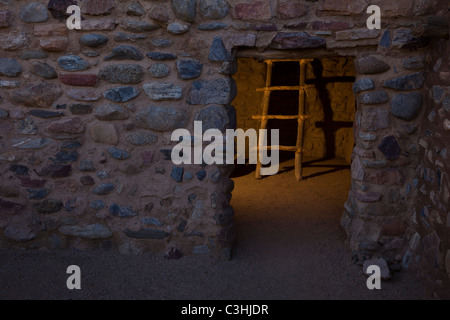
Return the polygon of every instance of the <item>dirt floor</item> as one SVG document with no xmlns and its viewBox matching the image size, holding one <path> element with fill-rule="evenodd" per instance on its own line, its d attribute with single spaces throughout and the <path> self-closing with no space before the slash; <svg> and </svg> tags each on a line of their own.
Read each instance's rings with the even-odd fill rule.
<svg viewBox="0 0 450 320">
<path fill-rule="evenodd" d="M 345 235 L 339 224 L 350 183 L 349 167 L 341 161 L 334 160 L 326 162 L 306 163 L 304 170 L 305 179 L 299 183 L 295 180 L 291 162 L 286 162 L 280 174 L 255 181 L 254 172 L 245 172 L 245 168 L 234 179 L 236 184 L 232 202 L 236 212 L 235 218 L 237 237 L 231 261 L 222 261 L 206 256 L 186 256 L 178 260 L 168 260 L 159 255 L 142 254 L 138 256 L 122 256 L 115 252 L 78 252 L 74 251 L 50 252 L 0 250 L 0 299 L 155 299 L 159 300 L 190 299 L 253 299 L 257 300 L 328 299 L 426 299 L 424 289 L 414 275 L 406 272 L 398 273 L 389 281 L 382 282 L 382 290 L 368 290 L 361 266 L 352 264 L 349 252 L 344 243 Z M 68 290 L 66 286 L 66 268 L 74 264 L 81 268 L 82 290 Z"/>
</svg>

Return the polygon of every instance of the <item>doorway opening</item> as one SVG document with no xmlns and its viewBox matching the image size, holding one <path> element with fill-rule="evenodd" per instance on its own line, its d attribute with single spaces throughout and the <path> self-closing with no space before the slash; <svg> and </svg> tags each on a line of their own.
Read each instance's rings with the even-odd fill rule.
<svg viewBox="0 0 450 320">
<path fill-rule="evenodd" d="M 280 166 L 278 174 L 256 179 L 255 174 L 256 165 L 237 165 L 230 178 L 236 182 L 231 203 L 236 213 L 234 221 L 236 230 L 235 253 L 241 250 L 254 252 L 260 250 L 261 255 L 285 255 L 287 250 L 291 253 L 313 254 L 319 245 L 326 252 L 331 249 L 345 256 L 345 234 L 339 227 L 339 222 L 350 187 L 350 172 L 351 156 L 354 144 L 353 125 L 356 109 L 356 103 L 352 88 L 355 81 L 353 57 L 329 57 L 312 59 L 306 65 L 305 83 L 307 87 L 305 97 L 305 114 L 309 117 L 304 121 L 302 151 L 303 181 L 296 181 L 294 174 L 294 152 L 280 150 Z M 267 66 L 265 62 L 252 58 L 237 58 L 238 70 L 234 77 L 238 91 L 233 104 L 236 110 L 236 126 L 244 130 L 261 128 L 261 121 L 253 116 L 262 114 L 262 104 L 264 93 L 257 89 L 265 87 L 267 78 Z M 271 92 L 269 104 L 268 115 L 290 116 L 299 114 L 299 90 L 278 90 Z M 277 61 L 273 63 L 271 86 L 299 86 L 300 74 L 300 65 L 298 61 Z M 268 119 L 267 129 L 279 129 L 279 144 L 283 146 L 296 146 L 298 123 L 298 119 Z M 331 241 L 340 248 L 327 247 Z M 299 259 L 292 254 L 292 264 Z"/>
</svg>

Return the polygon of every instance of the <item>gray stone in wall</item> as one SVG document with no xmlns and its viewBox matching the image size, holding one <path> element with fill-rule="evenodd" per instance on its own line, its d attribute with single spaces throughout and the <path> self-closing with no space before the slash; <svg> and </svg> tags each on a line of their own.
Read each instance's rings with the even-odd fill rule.
<svg viewBox="0 0 450 320">
<path fill-rule="evenodd" d="M 386 48 L 389 48 L 391 44 L 391 39 L 389 30 L 385 30 L 380 41 L 379 45 Z"/>
<path fill-rule="evenodd" d="M 69 107 L 70 112 L 74 115 L 84 115 L 92 113 L 93 107 L 93 105 L 87 104 L 74 104 L 70 106 Z"/>
<path fill-rule="evenodd" d="M 94 50 L 87 50 L 89 51 L 84 51 L 83 54 L 84 55 L 88 57 L 98 57 L 101 53 L 100 51 Z"/>
<path fill-rule="evenodd" d="M 369 78 L 365 78 L 359 80 L 354 83 L 353 88 L 354 93 L 360 93 L 360 92 L 374 89 L 375 87 L 373 80 Z"/>
<path fill-rule="evenodd" d="M 389 136 L 384 138 L 378 146 L 378 148 L 383 154 L 387 160 L 394 160 L 398 158 L 401 152 L 401 149 L 397 141 L 394 136 Z"/>
<path fill-rule="evenodd" d="M 374 104 L 379 104 L 383 103 L 388 102 L 388 96 L 386 92 L 384 91 L 374 91 L 372 92 L 364 93 L 359 96 L 359 102 L 363 104 L 373 105 Z"/>
<path fill-rule="evenodd" d="M 229 61 L 231 60 L 231 56 L 227 49 L 225 47 L 222 41 L 221 37 L 216 36 L 213 40 L 211 47 L 210 46 L 209 59 L 211 61 Z"/>
<path fill-rule="evenodd" d="M 114 40 L 118 42 L 135 41 L 147 39 L 149 37 L 145 34 L 131 34 L 120 32 L 118 32 L 113 36 Z"/>
<path fill-rule="evenodd" d="M 108 150 L 109 154 L 115 159 L 120 160 L 126 160 L 130 158 L 131 157 L 130 153 L 124 150 L 121 150 L 114 147 L 110 147 Z"/>
<path fill-rule="evenodd" d="M 379 138 L 378 137 L 376 134 L 372 133 L 368 133 L 361 131 L 359 131 L 359 137 L 364 141 L 375 141 Z"/>
<path fill-rule="evenodd" d="M 99 74 L 99 78 L 107 81 L 111 83 L 128 84 L 136 84 L 142 81 L 145 73 L 143 68 L 139 65 L 131 64 L 116 64 L 110 65 L 102 68 Z"/>
<path fill-rule="evenodd" d="M 5 237 L 6 237 L 15 241 L 29 241 L 33 239 L 37 236 L 30 225 L 28 225 L 22 221 L 21 221 L 14 219 L 13 220 L 9 222 L 7 227 L 5 228 L 4 233 Z"/>
<path fill-rule="evenodd" d="M 0 120 L 6 120 L 8 118 L 9 114 L 10 113 L 6 110 L 0 109 Z"/>
<path fill-rule="evenodd" d="M 401 91 L 416 90 L 422 88 L 423 85 L 425 81 L 425 72 L 418 72 L 412 74 L 403 76 L 384 82 L 383 87 L 389 88 Z"/>
<path fill-rule="evenodd" d="M 60 57 L 57 61 L 58 64 L 63 70 L 68 71 L 82 71 L 86 70 L 90 68 L 90 64 L 86 61 L 75 55 L 67 55 L 69 56 L 64 56 Z"/>
<path fill-rule="evenodd" d="M 196 105 L 221 104 L 225 105 L 230 103 L 235 97 L 236 93 L 236 84 L 232 79 L 228 78 L 219 78 L 221 79 L 206 80 L 202 80 L 193 82 L 191 89 L 188 95 L 187 101 L 189 104 Z"/>
<path fill-rule="evenodd" d="M 193 79 L 199 77 L 201 73 L 203 68 L 203 64 L 199 61 L 194 59 L 183 59 L 177 61 L 177 67 L 178 73 L 180 78 L 184 80 Z"/>
<path fill-rule="evenodd" d="M 130 134 L 126 137 L 126 141 L 131 144 L 137 146 L 147 145 L 152 144 L 156 142 L 158 138 L 157 135 L 145 130 L 139 130 Z"/>
<path fill-rule="evenodd" d="M 365 57 L 359 58 L 355 60 L 355 64 L 356 70 L 359 74 L 368 75 L 383 73 L 389 70 L 391 68 L 388 64 L 381 60 L 368 56 L 369 57 Z"/>
<path fill-rule="evenodd" d="M 141 128 L 146 129 L 152 130 L 160 132 L 172 131 L 176 129 L 184 127 L 186 123 L 187 119 L 185 112 L 169 107 L 154 106 L 150 106 L 142 110 L 136 114 L 136 126 Z"/>
<path fill-rule="evenodd" d="M 218 182 L 220 180 L 221 176 L 220 170 L 218 169 L 211 171 L 208 176 L 210 181 L 214 183 Z"/>
<path fill-rule="evenodd" d="M 31 68 L 31 72 L 45 79 L 55 79 L 58 77 L 55 69 L 46 63 L 37 61 L 33 62 Z"/>
<path fill-rule="evenodd" d="M 196 0 L 171 0 L 171 6 L 172 10 L 177 18 L 187 22 L 193 22 L 195 21 L 196 13 L 196 7 L 197 5 Z"/>
<path fill-rule="evenodd" d="M 57 98 L 61 96 L 62 92 L 61 88 L 54 84 L 45 82 L 36 84 L 31 83 L 14 91 L 12 95 L 13 100 L 17 103 L 19 103 L 29 107 L 40 108 L 45 108 L 49 107 L 54 103 Z"/>
<path fill-rule="evenodd" d="M 120 206 L 114 203 L 109 207 L 109 211 L 111 215 L 115 216 L 119 216 L 121 218 L 126 218 L 133 217 L 138 215 L 138 213 L 134 212 L 132 208 L 129 206 L 124 206 L 120 207 Z"/>
<path fill-rule="evenodd" d="M 145 11 L 141 4 L 137 1 L 133 1 L 127 8 L 126 13 L 127 15 L 136 16 L 141 16 L 145 15 Z"/>
<path fill-rule="evenodd" d="M 101 200 L 96 200 L 92 201 L 90 205 L 93 209 L 98 211 L 99 210 L 103 209 L 105 207 L 105 203 Z"/>
<path fill-rule="evenodd" d="M 218 129 L 223 132 L 229 128 L 229 121 L 228 114 L 224 106 L 218 105 L 212 105 L 202 109 L 196 114 L 195 121 L 202 121 L 202 128 L 203 132 L 209 129 Z"/>
<path fill-rule="evenodd" d="M 447 96 L 443 101 L 443 107 L 445 111 L 450 112 L 450 96 Z"/>
<path fill-rule="evenodd" d="M 199 30 L 206 31 L 213 31 L 222 29 L 227 27 L 227 25 L 226 23 L 218 22 L 212 22 L 208 23 L 205 23 L 197 26 L 198 31 Z"/>
<path fill-rule="evenodd" d="M 62 226 L 57 230 L 61 233 L 70 236 L 78 237 L 86 239 L 106 239 L 112 237 L 112 233 L 110 229 L 103 225 L 99 223 L 86 226 Z"/>
<path fill-rule="evenodd" d="M 104 58 L 106 61 L 111 60 L 131 60 L 140 61 L 144 59 L 144 57 L 142 53 L 135 47 L 128 45 L 120 45 L 112 49 L 112 53 Z"/>
<path fill-rule="evenodd" d="M 40 51 L 26 51 L 28 52 L 25 52 L 19 57 L 23 60 L 42 59 L 46 59 L 48 56 L 48 54 L 44 52 Z"/>
<path fill-rule="evenodd" d="M 55 111 L 51 111 L 39 109 L 35 109 L 31 110 L 27 113 L 35 117 L 47 119 L 48 118 L 59 117 L 64 116 L 64 113 Z"/>
<path fill-rule="evenodd" d="M 190 30 L 190 26 L 189 25 L 177 22 L 175 22 L 168 25 L 167 30 L 170 33 L 176 35 L 180 35 L 185 33 L 189 31 Z"/>
<path fill-rule="evenodd" d="M 383 168 L 387 166 L 387 161 L 385 160 L 375 160 L 363 159 L 363 163 L 364 167 L 374 169 L 379 169 Z"/>
<path fill-rule="evenodd" d="M 100 183 L 93 191 L 94 194 L 99 195 L 105 195 L 111 193 L 115 188 L 113 184 L 109 183 Z"/>
<path fill-rule="evenodd" d="M 122 87 L 118 87 L 110 89 L 104 92 L 103 96 L 107 99 L 116 102 L 126 102 L 131 100 L 137 97 L 140 93 L 140 91 L 135 88 L 131 86 L 126 86 Z"/>
<path fill-rule="evenodd" d="M 48 12 L 46 6 L 38 2 L 35 2 L 23 5 L 20 9 L 19 16 L 21 20 L 27 23 L 37 23 L 46 22 L 49 18 Z"/>
<path fill-rule="evenodd" d="M 371 108 L 367 107 L 363 109 L 360 123 L 360 127 L 364 130 L 369 132 L 389 128 L 389 111 L 381 108 L 375 107 Z"/>
<path fill-rule="evenodd" d="M 83 159 L 80 163 L 77 169 L 81 171 L 94 172 L 96 169 L 93 162 L 89 159 Z"/>
<path fill-rule="evenodd" d="M 128 119 L 129 116 L 121 106 L 114 104 L 107 104 L 109 105 L 104 105 L 96 107 L 94 111 L 94 114 L 97 119 L 106 121 L 119 120 L 123 120 Z"/>
<path fill-rule="evenodd" d="M 183 90 L 181 87 L 177 86 L 173 83 L 165 83 L 153 82 L 151 83 L 147 83 L 143 85 L 144 92 L 154 101 L 173 100 L 178 100 L 182 98 Z"/>
<path fill-rule="evenodd" d="M 138 231 L 135 231 L 127 230 L 124 232 L 127 236 L 131 238 L 142 239 L 163 239 L 169 236 L 170 234 L 162 230 L 150 229 L 145 228 Z"/>
<path fill-rule="evenodd" d="M 197 178 L 199 181 L 203 181 L 206 177 L 207 173 L 206 174 L 206 170 L 203 169 L 199 171 L 196 174 Z"/>
<path fill-rule="evenodd" d="M 14 51 L 19 50 L 25 47 L 29 44 L 30 40 L 30 39 L 26 33 L 17 31 L 13 31 L 8 34 L 0 38 L 0 45 L 4 51 Z"/>
<path fill-rule="evenodd" d="M 40 202 L 33 203 L 33 207 L 38 213 L 43 214 L 48 214 L 55 213 L 61 210 L 63 206 L 62 202 L 60 200 L 52 199 L 47 199 Z"/>
<path fill-rule="evenodd" d="M 160 26 L 156 24 L 150 23 L 145 21 L 131 20 L 125 20 L 120 23 L 121 27 L 128 31 L 136 33 L 143 33 L 153 31 L 159 28 L 160 28 Z"/>
<path fill-rule="evenodd" d="M 142 219 L 142 223 L 146 224 L 159 226 L 163 226 L 163 223 L 159 220 L 155 218 L 149 217 L 145 217 Z"/>
<path fill-rule="evenodd" d="M 173 43 L 172 41 L 168 39 L 159 38 L 157 39 L 152 39 L 152 44 L 156 47 L 161 48 L 165 48 L 169 47 L 174 44 Z"/>
<path fill-rule="evenodd" d="M 200 13 L 204 18 L 213 20 L 217 20 L 225 18 L 228 15 L 229 11 L 228 3 L 224 0 L 200 0 L 200 6 L 199 4 Z"/>
<path fill-rule="evenodd" d="M 195 254 L 203 254 L 205 255 L 210 253 L 210 250 L 207 245 L 203 245 L 199 246 L 196 246 L 194 247 L 192 252 Z"/>
<path fill-rule="evenodd" d="M 17 77 L 23 70 L 21 66 L 16 59 L 10 58 L 0 58 L 0 75 L 2 76 L 13 77 Z"/>
<path fill-rule="evenodd" d="M 0 80 L 0 88 L 17 88 L 20 84 L 22 82 L 18 81 L 12 81 Z M 1 103 L 1 98 L 0 101 Z"/>
<path fill-rule="evenodd" d="M 422 69 L 426 67 L 425 58 L 420 56 L 415 56 L 417 57 L 413 57 L 405 59 L 402 62 L 402 66 L 406 69 L 411 70 L 415 70 Z"/>
<path fill-rule="evenodd" d="M 419 113 L 422 106 L 423 100 L 422 94 L 418 92 L 412 92 L 410 93 L 400 93 L 394 96 L 392 99 L 390 107 L 390 113 L 394 116 L 403 120 L 410 121 L 416 118 Z"/>
<path fill-rule="evenodd" d="M 177 59 L 177 55 L 172 53 L 156 52 L 149 52 L 146 54 L 148 58 L 155 60 L 161 61 L 164 60 L 173 60 Z"/>
<path fill-rule="evenodd" d="M 15 144 L 14 146 L 18 148 L 19 149 L 41 149 L 45 147 L 50 144 L 50 140 L 49 140 L 45 138 L 38 138 L 36 139 L 31 139 L 33 140 L 26 139 L 22 139 Z"/>
<path fill-rule="evenodd" d="M 162 63 L 155 63 L 149 68 L 149 72 L 152 77 L 157 78 L 163 78 L 169 75 L 170 73 L 170 68 L 166 65 Z"/>
<path fill-rule="evenodd" d="M 408 29 L 398 29 L 394 31 L 394 35 L 392 40 L 392 44 L 394 47 L 406 49 L 415 50 L 428 46 L 430 39 L 417 37 L 414 35 L 412 30 Z"/>
<path fill-rule="evenodd" d="M 438 85 L 434 85 L 432 88 L 433 96 L 435 102 L 438 103 L 443 99 L 444 91 L 445 93 L 444 88 Z"/>
<path fill-rule="evenodd" d="M 80 37 L 80 43 L 85 46 L 90 47 L 96 48 L 106 44 L 109 40 L 110 39 L 106 36 L 99 34 L 87 34 Z"/>
<path fill-rule="evenodd" d="M 309 35 L 309 34 L 304 32 L 294 33 L 287 33 L 281 32 L 276 35 L 269 47 L 274 49 L 283 50 L 305 49 L 322 48 L 326 46 L 326 42 L 325 39 L 318 37 Z"/>
<path fill-rule="evenodd" d="M 45 198 L 50 192 L 48 189 L 44 188 L 41 188 L 37 189 L 27 189 L 28 194 L 28 198 L 34 200 L 41 200 Z"/>
<path fill-rule="evenodd" d="M 175 165 L 172 169 L 171 176 L 176 182 L 182 182 L 183 178 L 184 168 L 182 167 L 177 167 Z"/>
</svg>

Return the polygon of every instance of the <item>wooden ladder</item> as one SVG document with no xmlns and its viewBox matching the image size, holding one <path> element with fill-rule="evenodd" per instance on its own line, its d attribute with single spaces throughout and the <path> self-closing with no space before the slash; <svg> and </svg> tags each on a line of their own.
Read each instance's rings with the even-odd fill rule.
<svg viewBox="0 0 450 320">
<path fill-rule="evenodd" d="M 259 88 L 255 91 L 264 92 L 262 104 L 262 115 L 256 115 L 252 116 L 252 119 L 261 120 L 261 129 L 266 129 L 268 120 L 271 119 L 288 120 L 293 119 L 297 119 L 298 123 L 297 132 L 296 146 L 268 146 L 263 148 L 268 150 L 279 149 L 277 150 L 295 152 L 295 176 L 298 181 L 302 180 L 302 163 L 303 141 L 304 122 L 308 117 L 305 113 L 305 97 L 307 87 L 305 83 L 306 77 L 306 64 L 314 59 L 299 59 L 297 60 L 266 60 L 264 61 L 267 65 L 266 83 L 264 88 Z M 268 115 L 271 91 L 294 90 L 299 92 L 299 98 L 298 115 Z M 278 62 L 287 62 L 290 61 L 298 61 L 300 65 L 300 73 L 299 86 L 271 86 L 273 63 Z M 261 168 L 262 166 L 258 152 L 257 161 L 256 174 L 257 179 L 261 179 Z M 260 148 L 258 145 L 258 151 Z"/>
</svg>

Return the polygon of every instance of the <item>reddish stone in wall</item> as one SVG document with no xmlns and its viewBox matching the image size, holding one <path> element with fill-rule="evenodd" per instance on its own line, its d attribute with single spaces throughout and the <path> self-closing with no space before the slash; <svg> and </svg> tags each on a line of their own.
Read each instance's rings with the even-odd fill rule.
<svg viewBox="0 0 450 320">
<path fill-rule="evenodd" d="M 319 3 L 318 11 L 326 14 L 330 14 L 337 15 L 335 14 L 344 15 L 359 14 L 363 12 L 363 11 L 368 5 L 366 0 L 324 0 Z"/>
<path fill-rule="evenodd" d="M 15 214 L 19 211 L 25 207 L 21 204 L 17 203 L 2 199 L 0 199 L 0 214 L 10 215 Z"/>
<path fill-rule="evenodd" d="M 248 3 L 237 3 L 234 10 L 236 19 L 249 20 L 269 20 L 271 17 L 271 10 L 270 1 L 255 1 Z"/>
<path fill-rule="evenodd" d="M 63 37 L 68 35 L 68 29 L 66 25 L 64 24 L 47 24 L 43 25 L 41 24 L 38 24 L 34 25 L 34 35 L 38 37 Z"/>
<path fill-rule="evenodd" d="M 12 15 L 11 11 L 5 10 L 0 10 L 0 28 L 9 27 L 10 25 L 10 20 Z"/>
<path fill-rule="evenodd" d="M 50 123 L 48 127 L 47 128 L 50 133 L 68 133 L 72 134 L 83 133 L 85 130 L 85 126 L 83 122 L 80 118 L 65 118 L 67 119 L 63 119 Z"/>
<path fill-rule="evenodd" d="M 283 2 L 279 2 L 277 8 L 278 17 L 282 19 L 286 19 L 297 18 L 301 17 L 307 14 L 308 10 L 308 6 L 306 6 L 299 2 L 291 1 L 287 1 Z"/>
<path fill-rule="evenodd" d="M 68 45 L 69 45 L 67 37 L 50 37 L 52 38 L 47 38 L 39 39 L 39 44 L 43 50 L 54 52 L 64 51 L 67 50 Z"/>
<path fill-rule="evenodd" d="M 153 158 L 153 152 L 151 151 L 143 151 L 141 154 L 142 159 L 143 161 L 143 165 L 146 166 L 150 166 L 152 162 Z"/>
<path fill-rule="evenodd" d="M 67 13 L 67 8 L 72 5 L 78 5 L 76 1 L 74 0 L 50 0 L 48 4 L 48 8 L 54 18 L 59 20 L 62 21 L 67 19 L 70 14 Z"/>
<path fill-rule="evenodd" d="M 404 222 L 397 220 L 393 220 L 393 219 L 385 222 L 382 228 L 382 232 L 381 233 L 385 236 L 393 237 L 396 236 L 401 236 L 405 234 L 407 226 Z"/>
<path fill-rule="evenodd" d="M 347 22 L 331 21 L 314 21 L 312 24 L 313 29 L 316 30 L 323 30 L 336 31 L 348 29 L 352 27 L 354 25 Z"/>
<path fill-rule="evenodd" d="M 367 179 L 367 182 L 376 184 L 381 185 L 402 185 L 404 182 L 405 178 L 404 176 L 398 168 L 390 168 L 385 170 L 372 173 Z"/>
<path fill-rule="evenodd" d="M 30 188 L 41 188 L 45 186 L 46 180 L 34 180 L 27 176 L 18 176 L 18 178 L 21 182 L 21 186 L 23 187 Z"/>
<path fill-rule="evenodd" d="M 111 0 L 84 0 L 83 2 L 82 9 L 82 13 L 90 15 L 106 15 L 111 14 L 111 13 L 115 6 L 113 1 Z"/>
<path fill-rule="evenodd" d="M 97 75 L 91 74 L 60 74 L 58 78 L 62 81 L 61 82 L 67 85 L 78 86 L 96 86 L 98 79 Z"/>
<path fill-rule="evenodd" d="M 270 48 L 281 50 L 301 49 L 320 48 L 326 46 L 326 42 L 323 38 L 312 36 L 308 34 L 303 32 L 297 33 L 284 33 L 282 32 L 277 34 L 277 36 L 273 40 L 270 46 Z"/>
<path fill-rule="evenodd" d="M 355 196 L 359 201 L 364 202 L 370 203 L 377 202 L 381 201 L 383 196 L 380 193 L 376 192 L 366 192 L 368 193 L 355 192 Z"/>
</svg>

